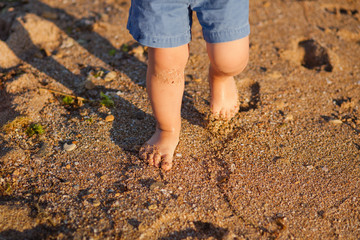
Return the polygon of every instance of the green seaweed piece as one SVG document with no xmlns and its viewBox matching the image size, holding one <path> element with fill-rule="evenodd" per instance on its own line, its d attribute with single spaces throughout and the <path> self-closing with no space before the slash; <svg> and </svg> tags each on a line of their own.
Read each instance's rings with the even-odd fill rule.
<svg viewBox="0 0 360 240">
<path fill-rule="evenodd" d="M 26 134 L 30 137 L 31 137 L 36 134 L 40 135 L 44 133 L 44 130 L 41 124 L 33 123 L 26 129 Z"/>
<path fill-rule="evenodd" d="M 102 92 L 100 92 L 101 99 L 100 103 L 105 106 L 111 108 L 109 107 L 113 107 L 114 106 L 114 102 L 111 97 L 107 95 Z"/>
<path fill-rule="evenodd" d="M 75 102 L 74 101 L 73 97 L 69 96 L 65 96 L 62 100 L 63 104 L 66 105 L 71 105 Z"/>
</svg>

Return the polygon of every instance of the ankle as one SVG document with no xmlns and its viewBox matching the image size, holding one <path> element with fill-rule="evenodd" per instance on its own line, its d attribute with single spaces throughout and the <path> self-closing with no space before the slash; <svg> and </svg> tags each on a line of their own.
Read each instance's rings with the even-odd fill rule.
<svg viewBox="0 0 360 240">
<path fill-rule="evenodd" d="M 235 80 L 234 79 L 232 76 L 214 76 L 209 78 L 212 83 L 215 84 L 220 83 L 218 84 L 225 83 L 229 83 Z"/>
<path fill-rule="evenodd" d="M 150 142 L 152 144 L 161 143 L 159 142 L 166 141 L 168 145 L 169 144 L 178 143 L 180 135 L 180 129 L 178 130 L 174 128 L 175 129 L 164 129 L 156 127 L 155 133 L 153 135 L 148 142 L 148 143 Z"/>
<path fill-rule="evenodd" d="M 233 81 L 235 77 L 228 75 L 217 74 L 209 72 L 209 78 L 208 76 L 210 83 L 222 83 L 230 81 Z"/>
<path fill-rule="evenodd" d="M 164 133 L 174 135 L 179 135 L 181 126 L 175 127 L 162 127 L 158 125 L 156 127 L 156 131 L 160 133 Z"/>
</svg>

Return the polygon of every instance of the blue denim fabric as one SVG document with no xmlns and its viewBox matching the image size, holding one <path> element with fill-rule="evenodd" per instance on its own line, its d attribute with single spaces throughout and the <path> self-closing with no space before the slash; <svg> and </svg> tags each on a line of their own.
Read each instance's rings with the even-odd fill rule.
<svg viewBox="0 0 360 240">
<path fill-rule="evenodd" d="M 202 27 L 204 39 L 210 43 L 216 43 L 232 41 L 246 37 L 250 32 L 250 28 L 248 19 L 249 7 L 249 0 L 132 0 L 127 27 L 131 35 L 140 43 L 146 46 L 157 48 L 165 48 L 181 46 L 190 42 L 191 38 L 192 12 L 195 12 Z"/>
</svg>

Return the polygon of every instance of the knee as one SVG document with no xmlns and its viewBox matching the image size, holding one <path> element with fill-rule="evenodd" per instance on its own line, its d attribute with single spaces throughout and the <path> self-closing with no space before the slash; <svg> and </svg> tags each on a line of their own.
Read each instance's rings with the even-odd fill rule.
<svg viewBox="0 0 360 240">
<path fill-rule="evenodd" d="M 235 76 L 239 74 L 244 70 L 248 63 L 249 57 L 248 51 L 244 54 L 239 54 L 239 56 L 233 57 L 227 57 L 222 59 L 211 61 L 211 67 L 216 73 L 227 76 Z"/>
<path fill-rule="evenodd" d="M 211 69 L 216 73 L 220 75 L 229 76 L 234 76 L 242 72 L 246 66 L 248 62 L 249 56 L 249 37 L 245 37 L 238 40 L 228 42 L 211 44 L 213 43 L 207 43 L 207 49 L 211 64 Z"/>
</svg>

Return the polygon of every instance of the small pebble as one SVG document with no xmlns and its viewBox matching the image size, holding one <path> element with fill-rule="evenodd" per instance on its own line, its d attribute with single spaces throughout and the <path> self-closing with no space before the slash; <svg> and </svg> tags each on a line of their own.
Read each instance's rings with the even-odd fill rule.
<svg viewBox="0 0 360 240">
<path fill-rule="evenodd" d="M 17 169 L 13 172 L 13 176 L 18 176 L 20 173 L 21 172 Z"/>
<path fill-rule="evenodd" d="M 32 55 L 36 58 L 41 59 L 45 58 L 44 57 L 44 55 L 40 52 L 36 52 Z"/>
<path fill-rule="evenodd" d="M 132 55 L 133 54 L 138 55 L 142 55 L 144 52 L 144 48 L 141 46 L 139 46 L 134 48 L 131 50 Z"/>
<path fill-rule="evenodd" d="M 68 38 L 63 41 L 61 46 L 59 47 L 62 48 L 69 48 L 73 46 L 74 46 L 75 42 L 75 40 L 71 38 Z"/>
<path fill-rule="evenodd" d="M 286 121 L 290 121 L 294 120 L 294 119 L 293 115 L 289 114 L 290 115 L 287 115 L 285 119 Z"/>
<path fill-rule="evenodd" d="M 87 90 L 91 90 L 95 88 L 95 84 L 90 80 L 87 80 L 84 85 L 84 86 Z"/>
<path fill-rule="evenodd" d="M 274 79 L 278 79 L 282 77 L 282 74 L 280 72 L 276 71 L 275 71 L 271 73 L 270 72 L 269 77 Z"/>
<path fill-rule="evenodd" d="M 95 200 L 93 203 L 93 206 L 96 207 L 100 206 L 101 202 L 99 200 Z"/>
<path fill-rule="evenodd" d="M 85 116 L 89 114 L 89 112 L 87 110 L 83 109 L 80 110 L 80 115 L 83 116 Z"/>
<path fill-rule="evenodd" d="M 182 157 L 182 154 L 180 153 L 176 153 L 176 157 Z"/>
<path fill-rule="evenodd" d="M 35 163 L 39 165 L 43 163 L 43 162 L 42 158 L 38 157 L 35 157 L 33 160 Z"/>
<path fill-rule="evenodd" d="M 340 120 L 338 119 L 335 119 L 328 121 L 333 124 L 340 124 L 344 123 Z"/>
<path fill-rule="evenodd" d="M 153 204 L 148 207 L 149 210 L 153 210 L 157 209 L 157 205 Z"/>
<path fill-rule="evenodd" d="M 106 122 L 110 122 L 114 121 L 114 116 L 113 115 L 110 115 L 106 116 L 105 120 Z"/>
<path fill-rule="evenodd" d="M 104 79 L 106 82 L 114 80 L 117 76 L 117 73 L 114 71 L 110 71 L 112 72 L 107 73 Z"/>
<path fill-rule="evenodd" d="M 54 20 L 58 19 L 58 15 L 56 13 L 52 12 L 51 12 L 46 11 L 42 13 L 41 16 L 47 19 Z"/>
<path fill-rule="evenodd" d="M 77 146 L 73 143 L 69 144 L 65 143 L 63 147 L 65 151 L 73 151 L 76 147 Z"/>
<path fill-rule="evenodd" d="M 231 164 L 230 169 L 231 172 L 233 172 L 237 169 L 236 168 L 235 164 Z"/>
<path fill-rule="evenodd" d="M 165 186 L 164 183 L 160 182 L 156 182 L 152 184 L 151 183 L 150 190 L 153 190 L 159 188 L 160 189 L 164 187 Z"/>
</svg>

